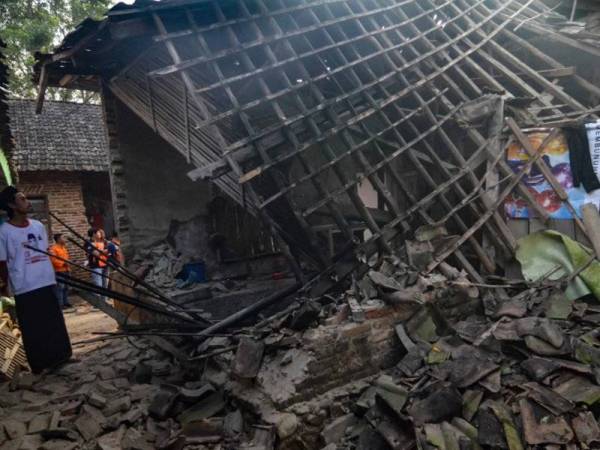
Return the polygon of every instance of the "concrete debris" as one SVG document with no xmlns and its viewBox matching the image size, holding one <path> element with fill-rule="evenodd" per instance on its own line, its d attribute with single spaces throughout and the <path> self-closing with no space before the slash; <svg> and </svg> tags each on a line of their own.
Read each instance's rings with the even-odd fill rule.
<svg viewBox="0 0 600 450">
<path fill-rule="evenodd" d="M 177 283 L 177 275 L 181 272 L 186 261 L 181 255 L 177 254 L 176 250 L 167 243 L 154 245 L 146 251 L 140 251 L 138 257 L 149 269 L 144 279 L 158 287 L 164 288 L 169 287 L 174 287 Z"/>
<path fill-rule="evenodd" d="M 299 421 L 296 415 L 292 413 L 283 413 L 279 414 L 275 424 L 277 432 L 278 437 L 283 440 L 290 437 L 294 435 L 297 430 L 299 425 Z"/>
<path fill-rule="evenodd" d="M 352 414 L 347 414 L 336 419 L 324 427 L 322 433 L 323 439 L 326 444 L 330 444 L 339 442 L 344 436 L 348 428 L 353 426 L 357 422 L 357 418 Z"/>
<path fill-rule="evenodd" d="M 46 414 L 41 414 L 36 416 L 29 422 L 27 430 L 27 434 L 38 434 L 47 429 L 48 429 L 50 420 L 50 415 Z"/>
<path fill-rule="evenodd" d="M 97 393 L 92 393 L 88 398 L 88 403 L 93 406 L 94 406 L 100 409 L 104 408 L 106 406 L 107 402 L 106 398 L 101 395 Z"/>
<path fill-rule="evenodd" d="M 179 395 L 179 390 L 173 386 L 167 385 L 162 387 L 160 391 L 155 396 L 150 405 L 148 410 L 151 416 L 160 420 L 166 418 L 173 407 L 176 400 Z"/>
<path fill-rule="evenodd" d="M 96 440 L 107 449 L 119 438 L 132 449 L 158 444 L 181 446 L 202 445 L 206 448 L 271 449 L 320 448 L 354 449 L 425 448 L 493 448 L 522 449 L 529 445 L 566 445 L 572 448 L 593 448 L 600 440 L 600 431 L 595 413 L 600 394 L 596 375 L 600 366 L 600 344 L 592 316 L 600 309 L 582 300 L 571 301 L 568 309 L 555 286 L 507 290 L 501 293 L 492 288 L 465 289 L 464 281 L 454 284 L 462 276 L 451 267 L 444 267 L 443 274 L 413 275 L 412 268 L 386 263 L 369 271 L 349 289 L 322 299 L 299 299 L 274 319 L 241 328 L 226 337 L 215 337 L 191 344 L 196 359 L 208 355 L 201 374 L 197 368 L 180 366 L 171 359 L 144 360 L 138 357 L 130 371 L 131 390 L 139 390 L 137 381 L 152 382 L 155 391 L 125 401 L 116 379 L 101 375 L 84 399 L 89 405 L 80 405 L 76 428 L 82 439 Z M 103 397 L 107 401 L 101 412 L 110 419 L 100 429 L 87 430 L 81 418 L 90 415 L 90 406 L 101 407 Z M 363 317 L 357 321 L 348 305 L 355 302 Z M 139 428 L 145 419 L 155 422 L 150 440 L 148 427 Z M 177 424 L 167 437 L 159 424 Z M 184 381 L 193 373 L 196 381 Z M 413 301 L 389 301 L 402 298 Z"/>
<path fill-rule="evenodd" d="M 244 430 L 244 422 L 243 417 L 241 411 L 238 409 L 227 414 L 224 419 L 224 425 L 223 425 L 225 437 L 232 438 L 238 438 Z"/>
<path fill-rule="evenodd" d="M 2 422 L 3 427 L 6 435 L 9 439 L 15 440 L 20 438 L 26 434 L 27 430 L 27 425 L 24 423 L 16 420 L 8 419 Z"/>
<path fill-rule="evenodd" d="M 262 360 L 264 349 L 264 342 L 244 337 L 240 339 L 235 356 L 232 372 L 241 378 L 251 379 L 257 376 Z"/>
<path fill-rule="evenodd" d="M 75 420 L 74 424 L 77 430 L 81 435 L 86 442 L 96 437 L 101 433 L 102 429 L 100 425 L 97 421 L 95 417 L 88 413 L 84 412 Z"/>
</svg>

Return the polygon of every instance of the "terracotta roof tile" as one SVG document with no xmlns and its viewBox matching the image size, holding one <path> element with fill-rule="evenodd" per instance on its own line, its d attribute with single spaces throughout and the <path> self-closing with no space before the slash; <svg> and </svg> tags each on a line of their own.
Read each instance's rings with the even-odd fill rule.
<svg viewBox="0 0 600 450">
<path fill-rule="evenodd" d="M 35 101 L 11 99 L 9 103 L 10 126 L 15 143 L 13 157 L 18 171 L 58 170 L 63 171 L 108 171 L 108 148 L 107 139 L 103 123 L 102 110 L 100 105 L 45 101 L 42 114 L 35 115 Z"/>
</svg>

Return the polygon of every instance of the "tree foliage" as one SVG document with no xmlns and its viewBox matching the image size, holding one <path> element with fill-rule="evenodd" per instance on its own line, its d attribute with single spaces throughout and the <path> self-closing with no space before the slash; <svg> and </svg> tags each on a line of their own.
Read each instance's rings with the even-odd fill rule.
<svg viewBox="0 0 600 450">
<path fill-rule="evenodd" d="M 71 31 L 88 16 L 99 20 L 111 4 L 111 0 L 0 0 L 0 38 L 6 43 L 5 58 L 9 66 L 10 73 L 9 88 L 14 96 L 26 98 L 33 98 L 36 93 L 36 88 L 32 81 L 33 66 L 35 62 L 34 55 L 35 51 L 47 52 L 60 43 L 64 36 Z M 88 100 L 90 96 L 64 89 L 49 89 L 48 96 L 55 99 L 68 100 Z"/>
</svg>

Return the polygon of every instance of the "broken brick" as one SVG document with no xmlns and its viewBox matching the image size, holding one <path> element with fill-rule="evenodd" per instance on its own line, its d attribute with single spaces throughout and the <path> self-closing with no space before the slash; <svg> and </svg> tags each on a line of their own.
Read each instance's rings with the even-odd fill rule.
<svg viewBox="0 0 600 450">
<path fill-rule="evenodd" d="M 101 433 L 102 429 L 95 418 L 88 413 L 83 413 L 75 420 L 74 424 L 77 430 L 86 441 L 88 441 L 96 437 Z"/>
</svg>

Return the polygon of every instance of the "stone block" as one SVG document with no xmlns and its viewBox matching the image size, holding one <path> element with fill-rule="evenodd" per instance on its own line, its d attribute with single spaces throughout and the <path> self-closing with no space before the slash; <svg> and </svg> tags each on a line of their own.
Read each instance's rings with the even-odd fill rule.
<svg viewBox="0 0 600 450">
<path fill-rule="evenodd" d="M 36 416 L 29 422 L 27 430 L 27 434 L 37 434 L 48 428 L 50 420 L 50 416 L 47 414 L 41 414 Z"/>
<path fill-rule="evenodd" d="M 132 377 L 134 382 L 139 383 L 145 384 L 150 382 L 152 378 L 152 367 L 143 362 L 141 362 L 136 365 Z"/>
<path fill-rule="evenodd" d="M 104 381 L 111 380 L 115 378 L 117 378 L 117 374 L 115 370 L 111 367 L 103 367 L 99 370 L 98 374 L 99 378 Z"/>
<path fill-rule="evenodd" d="M 22 437 L 26 434 L 27 429 L 26 425 L 22 422 L 8 418 L 8 419 L 3 420 L 2 424 L 5 432 L 9 439 L 14 440 L 18 439 Z"/>
<path fill-rule="evenodd" d="M 86 441 L 93 439 L 101 433 L 102 429 L 100 425 L 97 421 L 91 414 L 87 413 L 83 413 L 75 420 L 74 424 L 77 430 Z"/>
<path fill-rule="evenodd" d="M 37 376 L 29 372 L 20 372 L 16 378 L 17 382 L 16 385 L 17 389 L 27 389 L 31 390 L 36 382 L 37 382 L 38 378 Z"/>
<path fill-rule="evenodd" d="M 244 423 L 242 414 L 239 409 L 229 413 L 225 417 L 223 427 L 224 432 L 225 436 L 230 437 L 234 437 L 238 436 L 243 432 L 244 428 Z"/>
<path fill-rule="evenodd" d="M 347 414 L 336 419 L 332 422 L 326 425 L 322 430 L 321 435 L 323 439 L 326 444 L 333 444 L 341 440 L 344 436 L 348 428 L 355 425 L 357 422 L 357 417 L 353 414 Z"/>
<path fill-rule="evenodd" d="M 160 390 L 153 399 L 149 407 L 149 414 L 153 417 L 160 420 L 167 418 L 179 395 L 179 389 L 173 386 L 165 385 Z"/>
<path fill-rule="evenodd" d="M 232 369 L 232 372 L 239 377 L 250 379 L 256 377 L 260 368 L 265 346 L 263 342 L 252 339 L 253 338 L 242 337 L 239 342 Z"/>
<path fill-rule="evenodd" d="M 120 377 L 113 380 L 112 381 L 113 385 L 118 389 L 122 391 L 127 390 L 130 388 L 130 384 L 128 380 L 124 377 Z"/>
<path fill-rule="evenodd" d="M 363 323 L 349 323 L 345 324 L 339 328 L 338 332 L 340 337 L 348 339 L 354 338 L 360 336 L 365 336 L 369 334 L 371 329 L 371 325 L 368 321 Z"/>
<path fill-rule="evenodd" d="M 117 430 L 107 434 L 105 434 L 98 438 L 96 445 L 98 450 L 122 450 L 121 442 L 123 438 L 126 428 L 123 426 Z"/>
<path fill-rule="evenodd" d="M 57 439 L 53 439 L 45 442 L 39 447 L 39 450 L 74 450 L 80 447 L 78 443 L 65 440 Z"/>
<path fill-rule="evenodd" d="M 88 403 L 93 406 L 97 408 L 101 409 L 105 407 L 107 403 L 107 399 L 103 396 L 95 392 L 92 392 L 88 397 Z"/>
<path fill-rule="evenodd" d="M 125 412 L 129 410 L 131 406 L 131 400 L 129 396 L 126 396 L 118 398 L 109 401 L 103 411 L 105 416 L 110 416 L 118 412 Z"/>
<path fill-rule="evenodd" d="M 390 346 L 395 340 L 395 333 L 394 329 L 390 327 L 383 328 L 377 329 L 373 329 L 371 334 L 369 337 L 369 342 L 375 344 L 384 342 L 388 342 Z"/>
<path fill-rule="evenodd" d="M 42 445 L 44 440 L 40 434 L 29 434 L 24 436 L 19 450 L 39 450 Z"/>
<path fill-rule="evenodd" d="M 419 271 L 424 270 L 427 266 L 433 259 L 433 247 L 430 242 L 406 241 L 405 246 L 409 263 L 409 264 L 415 268 Z"/>
<path fill-rule="evenodd" d="M 269 418 L 269 421 L 275 425 L 277 433 L 280 439 L 283 440 L 293 435 L 297 430 L 299 425 L 299 421 L 296 415 L 292 413 L 279 413 L 274 417 Z"/>
<path fill-rule="evenodd" d="M 95 386 L 100 393 L 105 396 L 110 397 L 119 394 L 119 390 L 112 384 L 105 381 L 100 381 L 95 384 Z"/>
<path fill-rule="evenodd" d="M 378 304 L 373 303 L 372 305 L 363 306 L 364 313 L 367 320 L 372 320 L 390 316 L 393 315 L 393 309 L 382 302 L 376 303 Z"/>
</svg>

